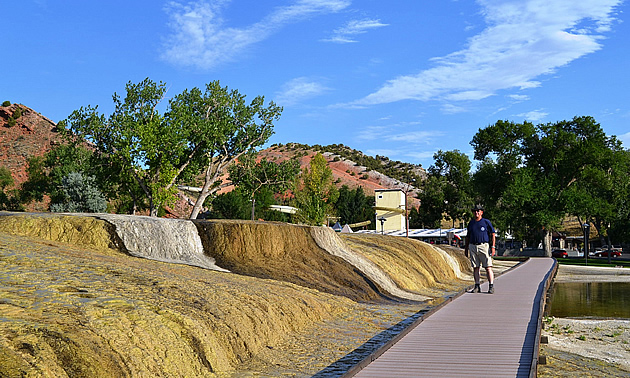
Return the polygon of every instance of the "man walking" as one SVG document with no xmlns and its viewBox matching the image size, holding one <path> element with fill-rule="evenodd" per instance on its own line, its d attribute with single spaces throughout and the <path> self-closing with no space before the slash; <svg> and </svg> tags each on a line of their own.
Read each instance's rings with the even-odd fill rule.
<svg viewBox="0 0 630 378">
<path fill-rule="evenodd" d="M 465 249 L 464 254 L 470 259 L 474 272 L 475 285 L 472 292 L 481 293 L 480 282 L 480 267 L 483 266 L 486 270 L 489 286 L 488 293 L 494 294 L 494 277 L 492 267 L 492 260 L 491 256 L 494 256 L 496 252 L 496 238 L 495 231 L 491 223 L 488 219 L 483 218 L 483 214 L 484 210 L 482 206 L 477 205 L 473 208 L 474 216 L 467 226 L 467 235 L 465 241 Z"/>
</svg>

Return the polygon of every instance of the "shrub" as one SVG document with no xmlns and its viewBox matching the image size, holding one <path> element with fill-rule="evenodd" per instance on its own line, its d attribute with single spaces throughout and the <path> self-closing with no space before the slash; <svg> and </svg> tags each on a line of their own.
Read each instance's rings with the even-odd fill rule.
<svg viewBox="0 0 630 378">
<path fill-rule="evenodd" d="M 2 104 L 3 107 L 6 107 L 11 105 L 11 102 L 7 100 L 8 101 L 4 101 Z"/>
<path fill-rule="evenodd" d="M 88 176 L 84 177 L 81 173 L 76 172 L 72 172 L 62 179 L 62 185 L 61 192 L 63 199 L 59 202 L 51 203 L 50 208 L 51 212 L 78 212 L 95 213 L 104 212 L 108 206 L 105 198 L 98 188 L 95 183 L 96 179 L 92 176 Z"/>
<path fill-rule="evenodd" d="M 8 122 L 8 126 L 11 127 L 15 126 L 16 122 L 16 120 L 22 116 L 22 112 L 21 108 L 18 107 L 13 113 L 11 117 L 9 118 Z"/>
<path fill-rule="evenodd" d="M 13 186 L 14 182 L 10 170 L 4 166 L 0 166 L 0 210 L 17 211 L 24 211 L 19 201 L 19 192 L 15 189 L 7 191 L 7 188 Z"/>
<path fill-rule="evenodd" d="M 3 166 L 0 166 L 0 190 L 4 191 L 5 189 L 6 188 L 11 186 L 15 183 L 14 182 L 13 178 L 9 169 Z"/>
</svg>

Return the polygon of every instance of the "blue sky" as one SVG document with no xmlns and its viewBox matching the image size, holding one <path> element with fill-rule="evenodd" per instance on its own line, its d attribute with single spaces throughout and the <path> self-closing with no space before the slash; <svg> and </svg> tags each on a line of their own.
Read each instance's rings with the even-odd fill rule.
<svg viewBox="0 0 630 378">
<path fill-rule="evenodd" d="M 457 149 L 472 156 L 471 139 L 478 130 L 501 120 L 549 123 L 584 115 L 594 116 L 608 135 L 615 135 L 630 149 L 630 75 L 627 68 L 630 60 L 630 5 L 624 0 L 385 0 L 269 0 L 147 1 L 23 0 L 2 2 L 3 19 L 0 29 L 4 48 L 1 61 L 0 100 L 21 103 L 58 122 L 83 105 L 97 105 L 106 115 L 112 110 L 112 93 L 122 94 L 127 81 L 138 82 L 147 77 L 167 83 L 170 96 L 215 80 L 252 98 L 260 94 L 285 108 L 269 143 L 344 144 L 368 154 L 430 166 L 436 151 Z"/>
</svg>

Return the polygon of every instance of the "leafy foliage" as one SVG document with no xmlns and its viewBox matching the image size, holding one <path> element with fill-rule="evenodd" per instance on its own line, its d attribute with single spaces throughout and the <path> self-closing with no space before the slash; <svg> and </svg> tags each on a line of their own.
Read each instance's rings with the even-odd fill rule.
<svg viewBox="0 0 630 378">
<path fill-rule="evenodd" d="M 420 186 L 421 191 L 418 197 L 422 203 L 418 209 L 411 209 L 409 216 L 410 228 L 437 228 L 441 226 L 441 221 L 443 217 L 445 202 L 445 192 L 446 180 L 442 177 L 434 175 L 430 175 L 427 179 L 422 182 Z"/>
<path fill-rule="evenodd" d="M 85 176 L 78 172 L 72 172 L 64 177 L 62 181 L 61 193 L 63 197 L 62 201 L 51 203 L 50 209 L 54 212 L 71 212 L 94 213 L 105 212 L 107 205 L 107 201 L 95 184 L 96 179 L 91 176 Z"/>
<path fill-rule="evenodd" d="M 6 189 L 14 185 L 14 181 L 10 170 L 4 166 L 0 166 L 0 210 L 19 211 L 23 210 L 20 204 L 18 193 L 15 189 L 11 190 Z"/>
<path fill-rule="evenodd" d="M 211 205 L 211 209 L 204 217 L 215 219 L 251 219 L 251 205 L 250 198 L 239 189 L 238 188 L 231 191 L 217 196 L 212 199 Z"/>
<path fill-rule="evenodd" d="M 191 218 L 196 218 L 206 198 L 220 189 L 220 177 L 228 166 L 245 154 L 266 143 L 273 133 L 273 123 L 279 119 L 282 109 L 274 103 L 264 104 L 264 97 L 256 96 L 249 104 L 245 102 L 245 97 L 236 90 L 230 90 L 226 87 L 222 87 L 217 80 L 207 84 L 204 92 L 196 88 L 176 96 L 171 102 L 169 116 L 176 124 L 186 126 L 190 131 L 188 144 L 194 147 L 190 153 L 197 158 L 191 159 L 190 169 L 202 168 L 204 179 L 203 187 L 191 214 Z"/>
<path fill-rule="evenodd" d="M 242 156 L 239 162 L 230 166 L 228 169 L 230 179 L 233 184 L 239 188 L 242 193 L 248 196 L 253 202 L 253 208 L 258 200 L 256 195 L 264 189 L 269 192 L 281 194 L 289 189 L 294 182 L 297 175 L 300 171 L 300 166 L 298 161 L 294 159 L 285 161 L 281 163 L 277 163 L 264 159 L 257 161 L 255 153 L 250 153 Z"/>
<path fill-rule="evenodd" d="M 13 185 L 14 183 L 13 176 L 12 178 L 11 172 L 9 169 L 3 166 L 0 166 L 0 189 L 3 191 L 8 187 Z"/>
<path fill-rule="evenodd" d="M 456 221 L 465 219 L 473 205 L 472 190 L 471 162 L 468 156 L 457 150 L 449 151 L 445 151 L 439 150 L 434 156 L 435 163 L 429 169 L 429 175 L 436 178 L 436 184 L 441 190 L 443 194 L 442 204 L 444 204 L 443 211 L 446 215 L 446 218 L 452 221 L 454 226 Z"/>
<path fill-rule="evenodd" d="M 335 204 L 334 204 L 341 224 L 352 224 L 362 222 L 369 220 L 374 224 L 374 211 L 372 207 L 375 205 L 375 200 L 373 196 L 366 196 L 361 186 L 359 186 L 354 189 L 350 189 L 347 185 L 343 185 L 339 190 L 339 194 Z"/>
<path fill-rule="evenodd" d="M 313 225 L 319 225 L 324 224 L 327 216 L 333 213 L 332 205 L 337 200 L 339 193 L 333 182 L 332 170 L 328 167 L 327 162 L 323 155 L 319 153 L 313 157 L 310 163 L 310 167 L 302 172 L 299 183 L 296 185 L 295 202 L 295 206 L 299 209 L 295 217 L 298 222 Z"/>
<path fill-rule="evenodd" d="M 619 181 L 622 187 L 627 187 L 627 164 L 613 164 L 615 160 L 622 161 L 623 151 L 619 142 L 613 137 L 607 137 L 598 123 L 591 117 L 575 117 L 571 120 L 534 126 L 530 123 L 517 124 L 506 121 L 500 121 L 478 132 L 471 143 L 475 149 L 475 158 L 483 160 L 473 180 L 478 197 L 492 213 L 499 229 L 510 230 L 519 238 L 542 236 L 546 251 L 550 256 L 551 232 L 556 229 L 568 213 L 592 222 L 599 230 L 606 221 L 611 222 L 616 211 L 604 202 L 616 205 L 614 198 L 619 197 L 619 193 L 614 194 L 612 180 Z"/>
<path fill-rule="evenodd" d="M 114 111 L 109 117 L 99 113 L 97 107 L 87 106 L 73 112 L 61 125 L 79 137 L 92 142 L 99 161 L 111 162 L 109 172 L 118 172 L 118 190 L 125 189 L 135 204 L 147 202 L 151 216 L 157 216 L 159 208 L 174 203 L 177 182 L 192 182 L 202 172 L 204 176 L 203 187 L 191 214 L 192 218 L 196 217 L 206 198 L 219 189 L 220 177 L 228 165 L 244 153 L 265 143 L 272 133 L 273 123 L 283 110 L 272 103 L 265 108 L 263 97 L 257 97 L 249 104 L 245 104 L 245 97 L 234 90 L 230 91 L 215 81 L 208 84 L 204 92 L 196 88 L 182 92 L 170 99 L 166 112 L 162 114 L 158 109 L 166 94 L 166 84 L 153 82 L 148 78 L 137 84 L 128 82 L 124 99 L 114 93 Z"/>
</svg>

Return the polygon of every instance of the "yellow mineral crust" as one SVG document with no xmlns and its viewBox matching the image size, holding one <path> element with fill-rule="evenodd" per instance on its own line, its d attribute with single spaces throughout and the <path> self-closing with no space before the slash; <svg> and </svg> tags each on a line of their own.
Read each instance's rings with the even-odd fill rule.
<svg viewBox="0 0 630 378">
<path fill-rule="evenodd" d="M 427 303 L 407 303 L 394 300 L 349 262 L 347 255 L 360 255 L 387 273 L 402 289 L 436 297 L 464 288 L 466 281 L 459 280 L 444 256 L 423 243 L 407 241 L 403 238 L 343 237 L 306 227 L 266 222 L 206 221 L 196 222 L 205 250 L 221 268 L 229 269 L 232 273 L 135 257 L 128 254 L 111 224 L 94 216 L 1 213 L 0 218 L 0 377 L 232 377 L 244 375 L 276 376 L 287 375 L 309 377 L 344 356 L 371 338 L 418 311 L 429 308 Z"/>
<path fill-rule="evenodd" d="M 456 274 L 460 269 L 471 273 L 470 265 L 462 252 L 453 252 L 439 251 L 431 245 L 413 239 L 393 236 L 353 234 L 341 234 L 342 239 L 348 247 L 363 254 L 386 272 L 400 288 L 406 290 L 432 297 L 440 296 L 444 291 L 452 291 L 462 287 L 462 280 Z"/>
<path fill-rule="evenodd" d="M 89 249 L 31 238 L 0 233 L 0 376 L 67 377 L 98 377 L 211 376 L 219 372 L 230 372 L 265 348 L 273 348 L 290 334 L 336 316 L 354 305 L 349 299 L 319 292 L 287 283 L 135 258 L 110 249 Z"/>
<path fill-rule="evenodd" d="M 6 215 L 0 216 L 0 231 L 16 235 L 31 236 L 47 240 L 63 242 L 76 245 L 99 248 L 121 248 L 122 244 L 114 232 L 114 226 L 102 220 L 87 216 L 80 216 L 64 215 L 52 216 L 45 213 L 39 214 L 3 213 Z"/>
<path fill-rule="evenodd" d="M 381 287 L 367 281 L 364 276 L 357 272 L 357 268 L 340 257 L 332 255 L 324 249 L 318 246 L 311 233 L 312 227 L 266 222 L 226 221 L 202 221 L 197 223 L 205 250 L 216 260 L 216 264 L 235 273 L 256 277 L 285 281 L 337 295 L 341 295 L 359 301 L 372 301 L 381 300 L 384 293 Z"/>
</svg>

